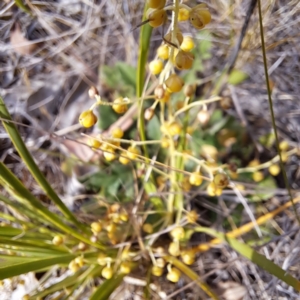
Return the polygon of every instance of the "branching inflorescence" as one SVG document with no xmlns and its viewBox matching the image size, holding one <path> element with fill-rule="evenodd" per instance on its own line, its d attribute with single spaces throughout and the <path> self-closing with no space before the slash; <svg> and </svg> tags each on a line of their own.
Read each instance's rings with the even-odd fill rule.
<svg viewBox="0 0 300 300">
<path fill-rule="evenodd" d="M 192 8 L 176 0 L 170 5 L 166 6 L 166 1 L 147 0 L 148 8 L 146 15 L 146 20 L 140 26 L 147 24 L 154 28 L 163 27 L 168 23 L 169 13 L 171 13 L 171 25 L 169 31 L 163 36 L 161 44 L 157 49 L 155 57 L 148 65 L 148 78 L 154 87 L 152 94 L 133 100 L 121 97 L 116 98 L 112 103 L 103 101 L 95 88 L 91 88 L 89 92 L 90 97 L 96 99 L 95 103 L 89 110 L 82 113 L 79 118 L 80 125 L 88 128 L 96 124 L 97 118 L 93 112 L 94 108 L 103 105 L 111 105 L 113 110 L 118 114 L 126 113 L 129 105 L 149 103 L 140 116 L 149 121 L 155 116 L 159 119 L 161 135 L 160 140 L 131 140 L 123 139 L 124 132 L 120 128 L 116 128 L 107 136 L 90 137 L 89 144 L 92 148 L 102 150 L 105 160 L 110 162 L 118 158 L 119 162 L 124 165 L 135 162 L 137 167 L 144 170 L 146 165 L 155 175 L 157 190 L 161 191 L 166 190 L 168 195 L 166 206 L 166 210 L 162 215 L 165 221 L 153 224 L 146 218 L 142 218 L 141 227 L 144 233 L 149 235 L 146 242 L 152 262 L 152 275 L 161 276 L 164 272 L 166 251 L 174 258 L 181 256 L 181 260 L 187 265 L 194 264 L 196 252 L 186 247 L 186 235 L 198 218 L 198 214 L 186 208 L 184 203 L 183 192 L 189 191 L 193 186 L 205 188 L 208 196 L 220 196 L 225 188 L 243 189 L 242 186 L 232 184 L 229 178 L 234 179 L 241 173 L 249 171 L 253 172 L 254 181 L 262 181 L 263 175 L 259 168 L 260 163 L 250 163 L 249 168 L 239 169 L 234 165 L 230 164 L 217 165 L 218 150 L 211 145 L 203 145 L 201 155 L 193 153 L 190 143 L 194 129 L 198 126 L 206 126 L 211 118 L 207 105 L 224 99 L 213 95 L 210 99 L 194 101 L 196 89 L 195 84 L 185 84 L 181 71 L 188 71 L 193 67 L 195 42 L 192 36 L 183 34 L 180 29 L 180 22 L 189 22 L 191 27 L 201 31 L 212 19 L 207 5 L 202 3 Z M 154 235 L 155 231 L 164 230 L 168 225 L 175 226 L 170 232 L 171 241 L 166 249 L 161 249 L 155 252 L 151 246 L 159 235 Z M 168 150 L 164 161 L 151 160 L 143 155 L 142 146 L 155 145 Z M 118 219 L 109 218 L 112 222 L 105 225 L 108 233 L 108 238 L 116 245 L 119 241 L 116 227 L 128 220 L 122 219 L 117 212 Z M 112 277 L 112 259 L 104 255 L 97 260 L 106 267 L 102 270 L 102 276 L 107 279 Z M 166 266 L 168 273 L 166 277 L 170 282 L 178 282 L 181 272 L 170 263 Z M 103 222 L 91 223 L 91 229 L 94 235 L 98 236 L 102 232 Z M 272 161 L 263 166 L 273 175 L 277 175 L 280 170 Z M 125 273 L 130 272 L 131 265 L 125 260 L 122 264 Z M 188 161 L 194 166 L 192 171 L 186 167 Z M 178 102 L 178 95 L 182 95 L 183 100 Z M 189 113 L 193 109 L 194 117 Z M 153 233 L 155 238 L 150 238 Z"/>
</svg>

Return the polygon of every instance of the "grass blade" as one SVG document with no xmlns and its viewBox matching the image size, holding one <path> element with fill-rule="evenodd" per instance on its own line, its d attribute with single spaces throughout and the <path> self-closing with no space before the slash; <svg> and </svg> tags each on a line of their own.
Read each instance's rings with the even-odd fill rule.
<svg viewBox="0 0 300 300">
<path fill-rule="evenodd" d="M 59 216 L 51 212 L 41 204 L 39 200 L 34 197 L 6 166 L 0 161 L 0 182 L 7 191 L 13 196 L 18 195 L 18 200 L 20 201 L 28 207 L 35 210 L 39 215 L 62 231 L 71 235 L 86 243 L 94 246 L 98 248 L 103 249 L 100 244 L 95 244 L 91 242 L 88 238 L 83 237 L 81 233 L 65 224 L 61 220 Z"/>
<path fill-rule="evenodd" d="M 69 254 L 65 255 L 62 255 L 48 258 L 38 259 L 34 259 L 31 261 L 29 261 L 18 263 L 14 265 L 6 266 L 2 266 L 1 264 L 0 271 L 0 280 L 2 280 L 6 278 L 9 278 L 30 272 L 33 272 L 38 271 L 42 269 L 45 269 L 58 264 L 62 264 L 66 265 L 70 263 L 70 261 L 74 259 L 77 256 L 74 254 Z"/>
<path fill-rule="evenodd" d="M 269 107 L 271 115 L 272 127 L 274 132 L 275 140 L 277 151 L 279 155 L 280 161 L 280 167 L 283 175 L 284 183 L 289 195 L 289 197 L 293 204 L 293 209 L 299 225 L 300 225 L 300 218 L 297 212 L 297 210 L 294 202 L 289 183 L 282 158 L 282 154 L 280 150 L 279 144 L 279 140 L 278 136 L 276 123 L 272 100 L 270 83 L 268 71 L 267 60 L 265 44 L 264 37 L 264 32 L 262 16 L 261 1 L 259 0 L 258 1 L 259 20 L 262 48 L 262 52 L 264 67 L 264 68 L 267 90 Z"/>
<path fill-rule="evenodd" d="M 146 24 L 141 27 L 140 31 L 139 50 L 138 64 L 137 68 L 136 85 L 137 97 L 140 98 L 143 92 L 147 60 L 148 56 L 148 52 L 152 31 L 152 27 L 148 24 Z M 138 125 L 140 136 L 142 141 L 146 141 L 145 123 L 143 109 L 143 101 L 139 101 L 139 114 L 138 118 L 139 126 Z M 147 158 L 149 157 L 148 152 L 146 145 L 143 146 L 144 154 Z M 147 4 L 145 4 L 143 22 L 145 18 L 147 8 Z"/>
<path fill-rule="evenodd" d="M 2 98 L 0 96 L 0 118 L 2 119 L 2 123 L 5 129 L 9 135 L 11 140 L 23 161 L 26 165 L 32 175 L 40 186 L 44 191 L 49 198 L 53 201 L 65 216 L 67 218 L 75 225 L 79 228 L 86 229 L 75 217 L 65 205 L 58 196 L 39 169 L 34 160 L 29 152 L 18 131 L 15 125 L 13 124 L 12 119 L 8 111 Z"/>
<path fill-rule="evenodd" d="M 228 243 L 229 246 L 240 254 L 254 263 L 266 271 L 294 288 L 295 290 L 300 291 L 300 281 L 299 281 L 280 267 L 267 258 L 263 255 L 257 252 L 249 246 L 223 233 L 218 232 L 210 228 L 201 227 L 197 227 L 196 231 L 206 233 L 215 237 L 224 242 Z"/>
<path fill-rule="evenodd" d="M 124 275 L 118 275 L 108 280 L 104 281 L 104 283 L 97 288 L 91 297 L 90 300 L 108 300 L 110 296 L 113 292 L 121 283 L 123 279 Z"/>
<path fill-rule="evenodd" d="M 215 300 L 217 300 L 219 299 L 217 295 L 213 292 L 211 290 L 209 286 L 205 283 L 199 280 L 199 276 L 190 268 L 186 265 L 184 264 L 176 258 L 171 256 L 167 256 L 164 258 L 175 266 L 180 270 L 192 280 L 211 298 Z"/>
</svg>

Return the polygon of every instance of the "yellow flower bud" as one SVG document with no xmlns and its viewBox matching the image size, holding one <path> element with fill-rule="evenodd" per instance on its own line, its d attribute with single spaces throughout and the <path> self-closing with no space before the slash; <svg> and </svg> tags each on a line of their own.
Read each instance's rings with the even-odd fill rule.
<svg viewBox="0 0 300 300">
<path fill-rule="evenodd" d="M 148 6 L 153 9 L 160 9 L 164 7 L 166 3 L 166 0 L 148 0 L 147 3 L 148 1 Z"/>
<path fill-rule="evenodd" d="M 215 175 L 213 181 L 215 183 L 216 187 L 218 187 L 222 189 L 226 187 L 227 185 L 228 187 L 229 181 L 229 180 L 226 174 L 222 173 L 219 173 Z"/>
<path fill-rule="evenodd" d="M 159 46 L 159 48 L 157 50 L 157 55 L 160 59 L 167 60 L 169 57 L 169 49 L 168 45 L 164 45 L 166 44 Z"/>
<path fill-rule="evenodd" d="M 177 240 L 178 241 L 184 238 L 185 234 L 184 229 L 181 227 L 177 227 L 173 229 L 172 229 L 170 233 L 171 236 L 173 240 Z"/>
<path fill-rule="evenodd" d="M 203 180 L 203 179 L 199 172 L 195 172 L 191 173 L 189 180 L 190 184 L 196 186 L 200 186 L 202 184 Z"/>
<path fill-rule="evenodd" d="M 269 167 L 269 171 L 271 175 L 276 176 L 280 173 L 280 166 L 276 164 L 274 164 Z"/>
<path fill-rule="evenodd" d="M 190 14 L 188 9 L 184 8 L 180 8 L 179 10 L 178 17 L 178 21 L 180 22 L 187 21 L 189 18 L 189 14 Z"/>
<path fill-rule="evenodd" d="M 179 244 L 176 242 L 172 242 L 169 244 L 168 251 L 169 253 L 174 256 L 179 256 L 180 254 Z"/>
<path fill-rule="evenodd" d="M 184 81 L 176 74 L 172 74 L 166 79 L 165 83 L 167 90 L 171 93 L 173 93 L 181 91 L 181 90 L 184 85 Z"/>
<path fill-rule="evenodd" d="M 149 25 L 154 28 L 158 27 L 162 25 L 166 19 L 166 12 L 164 9 L 160 9 L 154 10 L 150 8 L 147 12 L 148 19 L 149 21 Z"/>
<path fill-rule="evenodd" d="M 164 36 L 164 39 L 168 42 L 172 44 L 179 45 L 183 42 L 183 36 L 182 34 L 178 29 L 176 35 L 176 39 L 177 40 L 173 41 L 172 40 L 173 31 L 171 31 Z"/>
<path fill-rule="evenodd" d="M 56 246 L 58 246 L 62 244 L 63 242 L 64 241 L 62 236 L 58 235 L 54 236 L 54 237 L 52 241 L 52 243 Z"/>
<path fill-rule="evenodd" d="M 123 137 L 124 133 L 122 129 L 118 127 L 116 128 L 114 128 L 111 133 L 111 134 L 113 138 L 117 138 L 121 139 Z"/>
<path fill-rule="evenodd" d="M 101 223 L 97 222 L 93 222 L 91 225 L 91 230 L 94 234 L 98 234 L 100 231 L 101 233 L 102 227 Z"/>
<path fill-rule="evenodd" d="M 162 268 L 158 266 L 153 266 L 151 270 L 152 275 L 159 277 L 162 276 L 163 272 L 163 268 Z"/>
<path fill-rule="evenodd" d="M 211 20 L 211 16 L 210 12 L 209 12 L 206 4 L 203 3 L 198 5 L 191 10 L 189 19 L 192 25 L 197 29 L 201 29 L 205 27 Z"/>
<path fill-rule="evenodd" d="M 255 182 L 259 182 L 263 180 L 264 179 L 264 175 L 263 172 L 259 171 L 257 171 L 253 173 L 252 176 L 252 177 Z"/>
<path fill-rule="evenodd" d="M 172 268 L 169 273 L 168 273 L 166 278 L 170 281 L 174 283 L 178 282 L 180 278 L 181 274 L 181 273 L 178 269 L 174 268 Z"/>
<path fill-rule="evenodd" d="M 175 58 L 175 65 L 178 69 L 183 70 L 191 69 L 194 60 L 194 56 L 192 53 L 188 52 L 187 52 L 180 50 L 177 54 Z"/>
<path fill-rule="evenodd" d="M 135 147 L 131 147 L 133 146 L 130 147 L 126 150 L 128 150 L 127 154 L 128 158 L 132 159 L 130 160 L 134 160 L 136 159 L 138 154 L 139 154 L 139 150 Z"/>
<path fill-rule="evenodd" d="M 157 59 L 158 60 L 154 60 L 149 63 L 149 67 L 150 73 L 154 75 L 158 75 L 163 70 L 164 66 L 163 62 L 161 60 Z"/>
<path fill-rule="evenodd" d="M 89 110 L 82 112 L 79 117 L 79 122 L 82 126 L 86 128 L 90 128 L 91 127 L 97 123 L 97 118 L 95 114 L 90 110 Z"/>
<path fill-rule="evenodd" d="M 221 195 L 223 190 L 220 188 L 216 186 L 214 182 L 211 182 L 207 187 L 206 192 L 207 190 L 208 195 L 212 197 L 216 196 L 220 196 Z"/>
<path fill-rule="evenodd" d="M 182 51 L 188 52 L 192 50 L 193 48 L 194 50 L 195 45 L 193 40 L 192 37 L 188 36 L 185 36 L 183 39 L 183 41 L 180 47 Z"/>
<path fill-rule="evenodd" d="M 119 114 L 121 114 L 125 113 L 128 109 L 127 103 L 125 102 L 129 102 L 124 99 L 125 98 L 120 97 L 116 99 L 112 102 L 114 103 L 112 107 L 115 112 Z"/>
<path fill-rule="evenodd" d="M 113 270 L 112 268 L 107 266 L 108 267 L 105 267 L 103 268 L 101 273 L 102 277 L 106 278 L 104 279 L 108 279 L 112 278 L 113 274 Z"/>
</svg>

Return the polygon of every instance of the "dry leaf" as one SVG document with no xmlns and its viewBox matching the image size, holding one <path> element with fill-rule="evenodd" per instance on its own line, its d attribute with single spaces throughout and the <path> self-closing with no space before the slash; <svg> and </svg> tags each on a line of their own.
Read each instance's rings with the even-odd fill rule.
<svg viewBox="0 0 300 300">
<path fill-rule="evenodd" d="M 25 38 L 18 23 L 16 23 L 13 30 L 11 32 L 10 38 L 10 42 L 13 47 L 15 51 L 21 55 L 29 55 L 33 53 L 37 46 L 37 44 L 32 42 Z"/>
</svg>

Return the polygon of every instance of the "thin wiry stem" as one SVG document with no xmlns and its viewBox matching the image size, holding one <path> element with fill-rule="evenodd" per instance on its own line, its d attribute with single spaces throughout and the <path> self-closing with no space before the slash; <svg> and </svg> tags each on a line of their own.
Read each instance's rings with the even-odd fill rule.
<svg viewBox="0 0 300 300">
<path fill-rule="evenodd" d="M 263 57 L 264 67 L 268 97 L 269 106 L 271 115 L 272 125 L 274 131 L 276 143 L 277 150 L 279 154 L 280 162 L 280 166 L 283 174 L 285 186 L 288 191 L 289 196 L 293 205 L 293 209 L 295 213 L 298 222 L 300 225 L 300 219 L 297 213 L 296 207 L 294 202 L 286 173 L 285 169 L 284 168 L 284 164 L 282 159 L 282 155 L 279 146 L 279 141 L 276 124 L 272 101 L 271 93 L 271 89 L 269 79 L 266 52 L 264 38 L 263 26 L 262 13 L 261 4 L 261 0 L 258 0 L 259 19 L 260 27 L 260 31 L 262 47 L 262 53 Z"/>
</svg>

